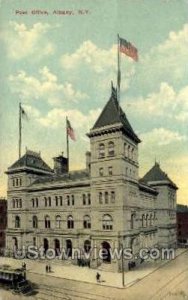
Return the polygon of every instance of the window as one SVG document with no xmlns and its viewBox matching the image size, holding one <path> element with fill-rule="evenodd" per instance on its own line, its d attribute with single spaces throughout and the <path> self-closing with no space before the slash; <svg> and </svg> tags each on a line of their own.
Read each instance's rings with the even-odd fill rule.
<svg viewBox="0 0 188 300">
<path fill-rule="evenodd" d="M 47 207 L 47 197 L 44 197 L 45 203 L 45 207 Z"/>
<path fill-rule="evenodd" d="M 20 218 L 21 217 L 17 216 L 15 218 L 15 228 L 20 228 Z"/>
<path fill-rule="evenodd" d="M 19 199 L 19 207 L 22 208 L 22 199 Z"/>
<path fill-rule="evenodd" d="M 124 143 L 124 154 L 126 158 L 128 155 L 128 154 L 127 151 L 128 153 L 127 149 L 128 151 L 127 145 L 128 144 Z"/>
<path fill-rule="evenodd" d="M 50 228 L 51 226 L 50 217 L 49 216 L 45 216 L 45 228 Z"/>
<path fill-rule="evenodd" d="M 91 227 L 91 221 L 90 216 L 86 215 L 85 217 L 84 215 L 83 223 L 83 227 L 86 229 L 90 229 Z"/>
<path fill-rule="evenodd" d="M 145 217 L 143 213 L 142 218 L 142 227 L 145 227 Z"/>
<path fill-rule="evenodd" d="M 38 220 L 37 216 L 33 216 L 32 220 L 32 224 L 33 228 L 38 228 Z"/>
<path fill-rule="evenodd" d="M 103 168 L 99 168 L 99 176 L 103 176 L 104 174 L 104 169 Z"/>
<path fill-rule="evenodd" d="M 55 196 L 55 205 L 58 206 L 58 196 Z"/>
<path fill-rule="evenodd" d="M 60 198 L 60 206 L 64 205 L 63 204 L 63 197 L 62 196 L 58 197 Z"/>
<path fill-rule="evenodd" d="M 20 177 L 20 187 L 22 184 L 22 179 Z"/>
<path fill-rule="evenodd" d="M 110 156 L 114 156 L 115 153 L 114 148 L 114 142 L 110 141 L 108 144 L 108 155 Z"/>
<path fill-rule="evenodd" d="M 105 214 L 102 219 L 102 226 L 103 230 L 112 230 L 113 228 L 113 220 L 111 216 L 112 215 Z"/>
<path fill-rule="evenodd" d="M 134 148 L 132 148 L 131 153 L 131 159 L 134 160 Z"/>
<path fill-rule="evenodd" d="M 86 195 L 84 194 L 82 195 L 83 199 L 83 205 L 86 205 Z"/>
<path fill-rule="evenodd" d="M 112 167 L 111 165 L 108 169 L 108 171 L 109 175 L 113 175 L 113 172 Z"/>
<path fill-rule="evenodd" d="M 61 216 L 57 215 L 59 216 L 56 216 L 56 228 L 60 229 L 61 227 Z"/>
<path fill-rule="evenodd" d="M 149 223 L 148 220 L 149 222 L 149 217 L 147 213 L 145 220 L 146 227 L 148 227 Z"/>
<path fill-rule="evenodd" d="M 88 193 L 88 205 L 91 205 L 91 195 L 92 194 Z"/>
<path fill-rule="evenodd" d="M 108 192 L 105 192 L 105 204 L 108 204 Z"/>
<path fill-rule="evenodd" d="M 105 156 L 105 146 L 102 142 L 100 145 L 99 143 L 99 158 L 104 158 Z"/>
<path fill-rule="evenodd" d="M 15 199 L 12 199 L 12 207 L 15 208 Z"/>
<path fill-rule="evenodd" d="M 48 197 L 48 205 L 51 206 L 51 197 Z"/>
<path fill-rule="evenodd" d="M 102 204 L 103 202 L 103 196 L 101 191 L 99 194 L 99 203 Z"/>
<path fill-rule="evenodd" d="M 132 213 L 131 216 L 130 225 L 130 229 L 134 229 L 134 225 L 135 213 Z"/>
<path fill-rule="evenodd" d="M 15 186 L 15 180 L 13 178 L 12 183 L 12 185 Z"/>
<path fill-rule="evenodd" d="M 130 145 L 128 145 L 127 150 L 127 157 L 130 158 Z"/>
<path fill-rule="evenodd" d="M 67 228 L 69 229 L 73 229 L 74 227 L 74 221 L 72 216 L 70 216 L 72 215 L 68 216 L 67 221 Z"/>
<path fill-rule="evenodd" d="M 113 191 L 111 191 L 111 203 L 115 203 L 115 192 Z"/>
<path fill-rule="evenodd" d="M 17 178 L 16 178 L 16 185 L 17 187 L 19 183 L 19 179 Z"/>
<path fill-rule="evenodd" d="M 36 237 L 33 237 L 33 246 L 36 246 Z"/>
<path fill-rule="evenodd" d="M 71 196 L 67 195 L 67 205 L 70 206 L 70 197 Z"/>
<path fill-rule="evenodd" d="M 38 198 L 36 198 L 36 207 L 38 207 Z"/>
<path fill-rule="evenodd" d="M 74 195 L 72 195 L 72 205 L 74 205 L 75 204 Z"/>
</svg>

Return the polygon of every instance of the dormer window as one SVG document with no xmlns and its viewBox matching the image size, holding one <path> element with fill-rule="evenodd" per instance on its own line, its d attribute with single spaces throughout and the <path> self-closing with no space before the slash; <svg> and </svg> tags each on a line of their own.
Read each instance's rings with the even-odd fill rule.
<svg viewBox="0 0 188 300">
<path fill-rule="evenodd" d="M 99 158 L 104 158 L 105 156 L 105 146 L 102 142 L 100 145 L 99 143 Z"/>
</svg>

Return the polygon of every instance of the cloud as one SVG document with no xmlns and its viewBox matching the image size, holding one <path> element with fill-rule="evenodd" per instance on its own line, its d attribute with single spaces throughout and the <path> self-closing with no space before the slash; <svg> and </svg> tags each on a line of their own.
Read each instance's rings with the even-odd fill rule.
<svg viewBox="0 0 188 300">
<path fill-rule="evenodd" d="M 9 79 L 12 92 L 17 93 L 26 101 L 30 101 L 34 99 L 39 100 L 48 101 L 49 104 L 54 105 L 54 104 L 59 105 L 66 102 L 67 103 L 70 101 L 74 103 L 78 101 L 88 99 L 88 95 L 80 91 L 74 89 L 71 83 L 65 82 L 64 84 L 58 83 L 58 79 L 56 75 L 50 72 L 50 70 L 46 66 L 39 70 L 39 79 L 33 76 L 28 76 L 24 70 L 20 71 L 15 75 L 9 75 Z"/>
<path fill-rule="evenodd" d="M 53 54 L 55 50 L 55 46 L 48 40 L 46 36 L 47 32 L 51 29 L 51 25 L 47 23 L 41 23 L 39 22 L 34 24 L 33 27 L 29 28 L 23 23 L 11 22 L 9 24 L 9 28 L 5 30 L 2 34 L 3 34 L 3 39 L 7 47 L 7 51 L 9 58 L 17 60 L 32 56 L 32 59 L 41 58 L 41 57 Z"/>
<path fill-rule="evenodd" d="M 155 128 L 152 130 L 148 132 L 144 133 L 140 135 L 142 141 L 143 146 L 149 147 L 147 146 L 150 145 L 150 147 L 154 145 L 157 146 L 164 146 L 168 145 L 172 143 L 176 143 L 184 141 L 188 140 L 187 139 L 185 135 L 182 135 L 177 132 L 172 131 L 168 129 L 164 128 L 160 127 L 162 128 Z"/>
<path fill-rule="evenodd" d="M 66 110 L 59 108 L 55 108 L 51 110 L 50 110 L 45 117 L 40 117 L 38 118 L 38 122 L 45 127 L 56 128 L 65 126 L 65 120 L 67 115 L 70 120 L 73 128 L 74 128 L 78 133 L 80 129 L 84 131 L 84 134 L 91 128 L 98 117 L 101 111 L 100 109 L 92 110 L 89 111 L 87 115 L 76 109 Z"/>
<path fill-rule="evenodd" d="M 188 24 L 185 24 L 182 29 L 176 32 L 170 32 L 166 40 L 158 45 L 153 47 L 149 51 L 142 55 L 140 55 L 139 68 L 135 78 L 137 85 L 142 86 L 142 90 L 151 91 L 155 89 L 159 86 L 161 82 L 167 82 L 174 86 L 181 83 L 186 84 L 187 73 L 187 69 L 186 67 L 188 59 Z"/>
</svg>

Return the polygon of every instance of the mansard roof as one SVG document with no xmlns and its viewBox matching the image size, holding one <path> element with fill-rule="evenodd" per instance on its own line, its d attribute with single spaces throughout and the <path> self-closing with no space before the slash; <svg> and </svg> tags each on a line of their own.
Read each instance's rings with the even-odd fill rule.
<svg viewBox="0 0 188 300">
<path fill-rule="evenodd" d="M 122 128 L 125 134 L 139 144 L 140 140 L 138 137 L 135 133 L 128 120 L 126 115 L 120 106 L 120 105 L 117 99 L 117 92 L 116 90 L 113 86 L 111 96 L 109 100 L 105 106 L 99 117 L 91 130 L 91 131 L 102 128 L 102 127 L 112 125 L 118 124 L 122 125 Z"/>
<path fill-rule="evenodd" d="M 143 182 L 153 184 L 155 185 L 168 184 L 173 187 L 173 188 L 178 189 L 176 185 L 160 167 L 159 163 L 156 162 L 154 166 L 149 170 L 141 180 Z"/>
<path fill-rule="evenodd" d="M 8 172 L 13 171 L 17 169 L 23 169 L 25 168 L 30 169 L 28 168 L 32 169 L 49 172 L 53 172 L 51 168 L 46 164 L 42 158 L 41 159 L 40 153 L 32 152 L 34 151 L 27 150 L 25 154 L 12 165 L 8 168 Z"/>
</svg>

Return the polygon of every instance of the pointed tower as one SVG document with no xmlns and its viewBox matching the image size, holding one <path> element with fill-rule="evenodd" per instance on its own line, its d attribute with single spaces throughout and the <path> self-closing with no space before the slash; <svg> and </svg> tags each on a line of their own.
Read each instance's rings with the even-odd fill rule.
<svg viewBox="0 0 188 300">
<path fill-rule="evenodd" d="M 164 247 L 174 247 L 176 244 L 176 192 L 178 188 L 176 185 L 160 167 L 159 163 L 155 162 L 155 164 L 145 175 L 141 180 L 143 182 L 152 187 L 156 189 L 158 193 L 156 202 L 155 207 L 157 217 L 158 235 L 158 240 L 159 246 Z"/>
<path fill-rule="evenodd" d="M 105 177 L 109 177 L 108 178 L 112 175 L 116 176 L 123 176 L 133 180 L 138 180 L 138 145 L 140 142 L 140 140 L 137 135 L 136 135 L 127 118 L 126 115 L 121 108 L 117 100 L 117 93 L 116 89 L 112 86 L 111 96 L 93 127 L 88 135 L 90 139 L 91 143 L 91 178 Z"/>
<path fill-rule="evenodd" d="M 130 124 L 125 114 L 121 108 L 117 100 L 117 90 L 112 86 L 111 96 L 93 127 L 90 131 L 88 135 L 90 139 L 91 155 L 90 163 L 91 181 L 91 196 L 93 200 L 92 218 L 95 220 L 95 232 L 101 232 L 101 237 L 97 243 L 97 247 L 115 248 L 123 247 L 128 247 L 129 241 L 125 236 L 130 227 L 131 213 L 131 209 L 139 206 L 138 173 L 138 145 L 140 141 Z M 129 197 L 130 193 L 134 194 L 134 199 Z M 117 260 L 117 269 L 121 268 Z"/>
</svg>

